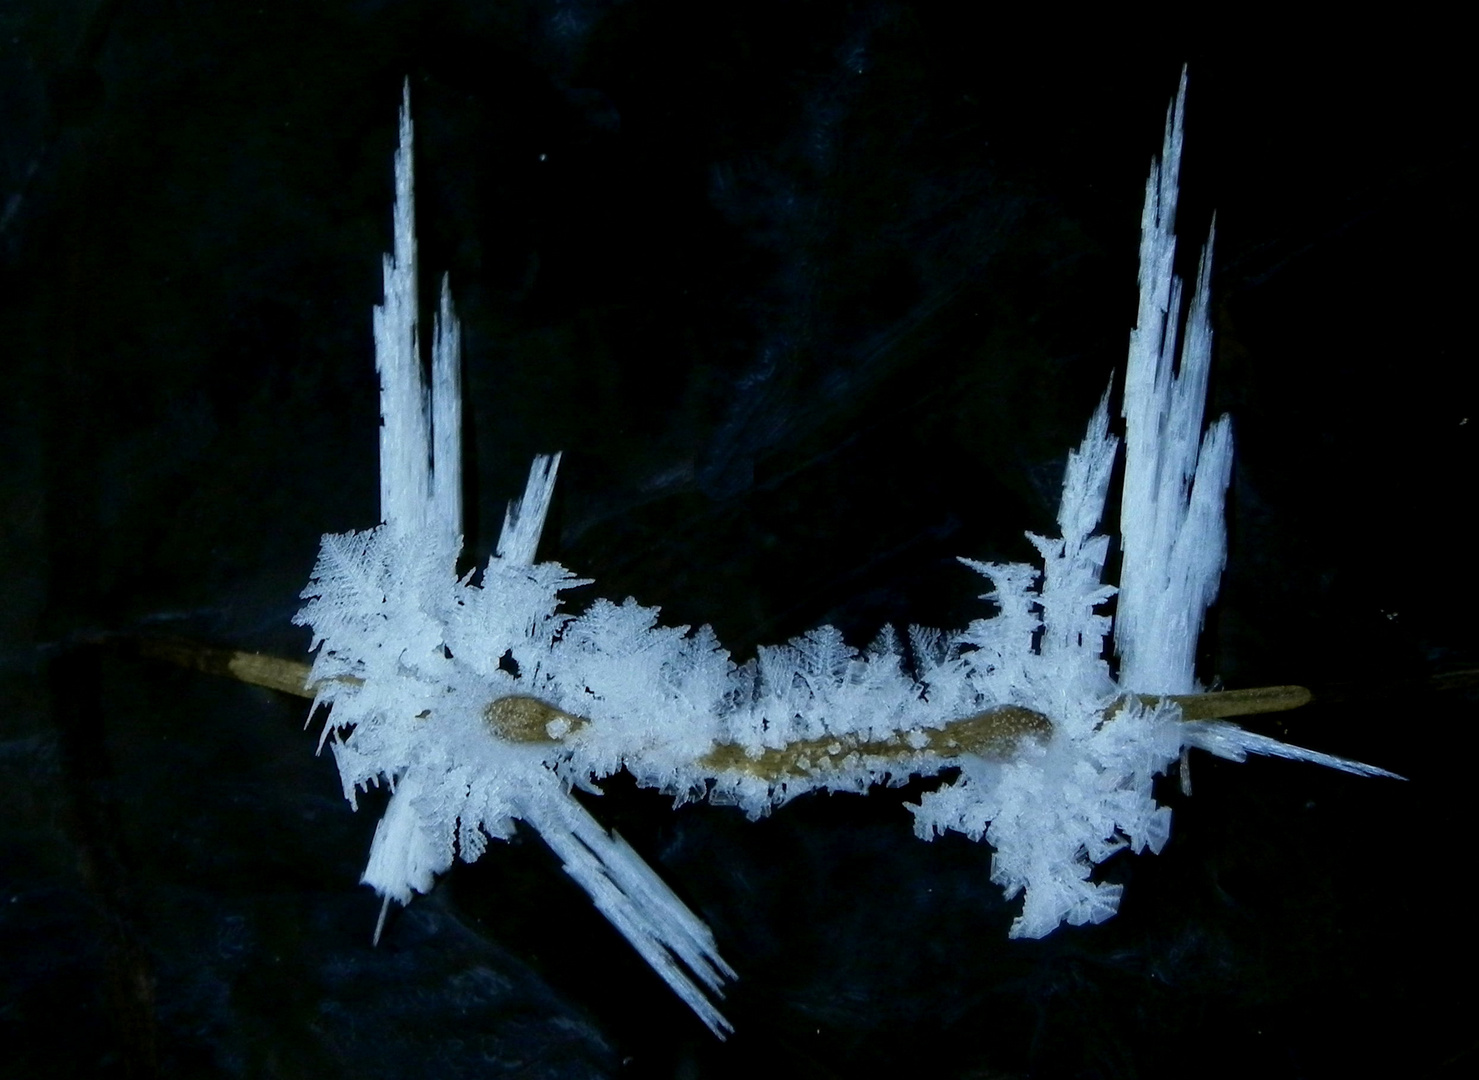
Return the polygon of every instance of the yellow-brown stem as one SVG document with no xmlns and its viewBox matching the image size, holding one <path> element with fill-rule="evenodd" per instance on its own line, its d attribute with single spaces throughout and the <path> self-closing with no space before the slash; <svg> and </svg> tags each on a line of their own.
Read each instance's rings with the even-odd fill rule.
<svg viewBox="0 0 1479 1080">
<path fill-rule="evenodd" d="M 842 735 L 794 741 L 781 748 L 769 748 L 752 758 L 740 744 L 718 744 L 699 763 L 713 772 L 744 772 L 767 780 L 806 775 L 820 767 L 839 765 L 854 754 L 864 758 L 900 759 L 923 753 L 952 758 L 969 752 L 992 758 L 1010 753 L 1022 737 L 1045 738 L 1052 732 L 1051 722 L 1042 713 L 1014 706 L 1002 706 L 951 722 L 940 728 L 924 728 L 878 740 L 861 740 Z"/>
<path fill-rule="evenodd" d="M 1022 738 L 1046 739 L 1053 729 L 1048 716 L 1025 707 L 1003 705 L 935 727 L 873 741 L 837 735 L 797 741 L 750 757 L 740 744 L 717 744 L 699 763 L 715 772 L 741 771 L 770 780 L 801 775 L 856 754 L 865 758 L 907 758 L 920 752 L 950 758 L 969 753 L 992 758 L 1011 752 Z M 179 665 L 308 698 L 314 697 L 309 664 L 268 655 L 216 648 L 176 639 L 147 639 L 139 643 L 141 653 Z M 585 718 L 569 714 L 542 700 L 526 695 L 508 695 L 489 702 L 483 719 L 497 736 L 513 742 L 556 742 L 588 722 Z M 1181 710 L 1181 718 L 1189 721 L 1268 713 L 1296 708 L 1313 700 L 1309 689 L 1297 686 L 1277 686 L 1169 697 Z M 1123 708 L 1124 698 L 1105 709 L 1109 721 Z M 1163 699 L 1154 695 L 1136 695 L 1143 704 L 1153 707 Z"/>
<path fill-rule="evenodd" d="M 306 663 L 263 654 L 217 648 L 185 640 L 166 638 L 143 638 L 137 644 L 142 655 L 171 662 L 182 666 L 311 699 L 316 693 L 307 685 L 311 667 Z"/>
<path fill-rule="evenodd" d="M 567 733 L 589 722 L 583 718 L 571 715 L 540 699 L 521 695 L 511 695 L 496 699 L 484 709 L 484 719 L 495 734 L 508 741 L 521 742 L 559 742 Z"/>
</svg>

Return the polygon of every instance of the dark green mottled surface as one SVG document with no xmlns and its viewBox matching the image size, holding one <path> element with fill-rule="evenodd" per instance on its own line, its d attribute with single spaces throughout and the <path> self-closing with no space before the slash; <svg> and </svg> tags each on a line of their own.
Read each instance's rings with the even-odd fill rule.
<svg viewBox="0 0 1479 1080">
<path fill-rule="evenodd" d="M 324 1077 L 859 1076 L 1461 1075 L 1473 1070 L 1472 990 L 1448 980 L 1476 962 L 1464 877 L 1475 697 L 1429 679 L 1479 661 L 1469 531 L 1479 414 L 1469 329 L 1475 232 L 1465 58 L 1453 27 L 1385 25 L 1362 41 L 1290 40 L 1272 26 L 1176 26 L 1133 52 L 1110 30 L 968 18 L 963 4 L 17 1 L 0 7 L 0 641 L 0 1074 L 19 1076 Z M 593 806 L 708 920 L 740 977 L 725 1006 L 738 1034 L 717 1044 L 603 922 L 532 834 L 457 869 L 368 946 L 377 900 L 356 883 L 380 802 L 352 814 L 295 701 L 86 644 L 101 634 L 158 630 L 290 654 L 307 643 L 288 623 L 321 535 L 375 522 L 376 405 L 369 318 L 388 236 L 395 111 L 407 75 L 416 107 L 421 263 L 427 286 L 447 269 L 465 323 L 471 549 L 483 556 L 534 452 L 566 451 L 544 554 L 683 623 L 710 622 L 737 656 L 830 620 L 861 646 L 886 622 L 958 626 L 986 612 L 977 578 L 954 558 L 1031 558 L 1022 529 L 1051 530 L 1060 469 L 1128 340 L 1143 179 L 1182 63 L 1191 63 L 1182 230 L 1188 256 L 1218 209 L 1213 408 L 1234 413 L 1230 568 L 1202 650 L 1202 675 L 1233 687 L 1302 682 L 1323 700 L 1260 729 L 1410 775 L 1402 786 L 1282 763 L 1197 763 L 1165 854 L 1106 866 L 1130 887 L 1118 920 L 1031 943 L 1005 939 L 1013 909 L 988 882 L 990 850 L 957 837 L 921 844 L 902 805 L 918 788 L 800 801 L 758 825 L 725 808 L 684 807 L 617 779 Z"/>
</svg>

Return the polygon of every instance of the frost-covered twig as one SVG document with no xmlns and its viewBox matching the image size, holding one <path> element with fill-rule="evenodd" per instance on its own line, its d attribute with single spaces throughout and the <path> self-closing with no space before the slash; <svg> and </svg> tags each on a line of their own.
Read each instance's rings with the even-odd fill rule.
<svg viewBox="0 0 1479 1080">
<path fill-rule="evenodd" d="M 1185 85 L 1183 75 L 1159 164 L 1153 164 L 1142 225 L 1140 310 L 1124 386 L 1126 468 L 1121 520 L 1123 562 L 1115 637 L 1119 672 L 1104 657 L 1111 621 L 1098 610 L 1116 591 L 1101 580 L 1110 540 L 1097 532 L 1117 451 L 1106 392 L 1066 470 L 1056 538 L 1030 535 L 1042 567 L 964 561 L 990 581 L 997 614 L 953 633 L 911 627 L 906 646 L 890 628 L 862 652 L 825 626 L 737 666 L 708 629 L 659 626 L 657 609 L 599 599 L 578 617 L 560 613 L 561 592 L 585 582 L 536 556 L 559 456 L 535 460 L 523 498 L 511 507 L 493 557 L 480 574 L 456 575 L 461 530 L 456 323 L 445 283 L 429 390 L 423 384 L 417 331 L 409 105 L 402 106 L 394 254 L 385 261 L 385 300 L 374 316 L 383 423 L 381 445 L 382 525 L 365 532 L 326 536 L 297 622 L 313 627 L 315 660 L 300 685 L 312 686 L 349 801 L 368 785 L 388 784 L 394 793 L 377 831 L 363 881 L 404 904 L 458 858 L 473 860 L 521 819 L 538 829 L 600 909 L 717 1035 L 728 1028 L 709 998 L 732 975 L 707 930 L 629 847 L 600 827 L 569 793 L 622 770 L 677 797 L 737 804 L 754 818 L 810 790 L 854 791 L 955 765 L 959 775 L 912 806 L 921 838 L 955 830 L 995 846 L 992 879 L 1025 901 L 1011 934 L 1038 937 L 1065 923 L 1101 922 L 1117 911 L 1120 887 L 1090 880 L 1093 867 L 1121 849 L 1160 851 L 1170 832 L 1170 810 L 1156 804 L 1151 784 L 1193 746 L 1236 760 L 1251 752 L 1294 758 L 1374 776 L 1392 774 L 1255 735 L 1204 711 L 1216 695 L 1193 696 L 1195 643 L 1225 557 L 1222 511 L 1232 455 L 1227 417 L 1201 432 L 1211 345 L 1207 319 L 1210 249 L 1204 254 L 1185 329 L 1181 329 L 1173 225 Z"/>
<path fill-rule="evenodd" d="M 882 742 L 840 744 L 837 753 L 819 740 L 801 740 L 751 758 L 739 744 L 719 744 L 702 760 L 715 774 L 733 770 L 773 779 L 803 771 L 802 762 L 854 752 L 891 760 L 904 760 L 921 749 L 910 745 L 910 736 L 921 736 L 930 751 L 946 758 L 971 753 L 985 755 L 1012 749 L 1021 736 L 1048 736 L 1052 722 L 1045 714 L 1013 706 L 1002 707 L 944 723 L 942 727 L 916 732 L 902 732 Z M 147 638 L 138 643 L 143 655 L 311 700 L 317 696 L 308 663 L 260 653 L 215 647 L 182 638 Z M 1163 702 L 1176 705 L 1179 720 L 1190 722 L 1283 712 L 1309 704 L 1314 697 L 1306 687 L 1287 685 L 1181 695 L 1134 695 L 1143 707 L 1154 708 Z M 495 699 L 483 710 L 484 721 L 496 736 L 511 742 L 560 742 L 590 721 L 565 713 L 541 699 L 516 694 Z M 1112 720 L 1125 703 L 1117 700 L 1102 712 L 1105 720 Z"/>
</svg>

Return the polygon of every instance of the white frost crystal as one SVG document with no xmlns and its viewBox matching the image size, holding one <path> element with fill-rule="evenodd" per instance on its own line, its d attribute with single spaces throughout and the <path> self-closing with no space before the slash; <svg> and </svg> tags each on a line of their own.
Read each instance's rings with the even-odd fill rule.
<svg viewBox="0 0 1479 1080">
<path fill-rule="evenodd" d="M 1195 289 L 1183 331 L 1178 371 L 1173 371 L 1182 288 L 1172 269 L 1176 247 L 1174 232 L 1186 77 L 1185 73 L 1168 121 L 1161 162 L 1152 163 L 1141 227 L 1139 314 L 1130 342 L 1123 409 L 1128 443 L 1121 513 L 1121 537 L 1124 554 L 1115 631 L 1121 681 L 1140 692 L 1179 694 L 1194 691 L 1194 655 L 1204 612 L 1215 596 L 1225 559 L 1224 498 L 1231 470 L 1232 444 L 1229 419 L 1225 414 L 1202 435 L 1202 418 L 1211 359 L 1211 334 L 1208 315 L 1212 238 L 1202 252 Z"/>
<path fill-rule="evenodd" d="M 1365 775 L 1392 774 L 1255 735 L 1225 721 L 1186 721 L 1173 701 L 1147 704 L 1134 695 L 1192 693 L 1196 638 L 1226 557 L 1222 513 L 1232 454 L 1228 418 L 1201 430 L 1211 346 L 1207 312 L 1210 242 L 1182 334 L 1173 229 L 1185 76 L 1158 164 L 1152 167 L 1142 231 L 1139 321 L 1132 335 L 1123 406 L 1127 457 L 1121 520 L 1123 559 L 1115 636 L 1118 677 L 1104 656 L 1111 621 L 1097 609 L 1116 592 L 1101 580 L 1110 538 L 1097 534 L 1116 454 L 1107 391 L 1066 471 L 1056 539 L 1029 534 L 1043 565 L 967 563 L 991 581 L 998 614 L 954 633 L 911 627 L 907 652 L 890 629 L 861 654 L 824 626 L 737 667 L 709 630 L 659 626 L 657 609 L 598 600 L 576 618 L 559 613 L 560 592 L 585 582 L 536 556 L 559 456 L 535 459 L 523 498 L 510 506 L 494 556 L 480 574 L 456 575 L 461 544 L 459 332 L 445 281 L 434 331 L 431 388 L 423 383 L 418 332 L 409 101 L 402 108 L 393 255 L 385 259 L 385 300 L 373 319 L 381 394 L 381 526 L 325 538 L 297 622 L 313 626 L 315 705 L 331 705 L 325 730 L 351 804 L 362 787 L 387 783 L 394 793 L 376 832 L 363 880 L 387 899 L 406 903 L 460 857 L 471 862 L 521 819 L 538 830 L 603 913 L 717 1035 L 729 1028 L 708 997 L 733 975 L 706 927 L 626 843 L 600 826 L 570 793 L 624 768 L 640 782 L 677 796 L 737 804 L 754 818 L 809 790 L 855 791 L 956 765 L 960 775 L 912 807 L 920 837 L 956 830 L 995 847 L 992 879 L 1025 902 L 1011 934 L 1040 937 L 1063 923 L 1099 923 L 1117 911 L 1120 887 L 1091 881 L 1092 869 L 1120 849 L 1160 851 L 1169 836 L 1170 811 L 1154 802 L 1151 783 L 1193 746 L 1239 761 L 1250 752 L 1306 760 Z M 952 743 L 952 724 L 985 716 L 1000 726 L 971 745 Z"/>
</svg>

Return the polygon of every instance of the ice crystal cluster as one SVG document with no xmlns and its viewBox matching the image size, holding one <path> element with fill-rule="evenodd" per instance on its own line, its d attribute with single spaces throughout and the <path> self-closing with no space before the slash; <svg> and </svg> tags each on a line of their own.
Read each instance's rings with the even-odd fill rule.
<svg viewBox="0 0 1479 1080">
<path fill-rule="evenodd" d="M 571 794 L 621 770 L 678 798 L 733 803 L 755 818 L 810 790 L 855 791 L 956 765 L 959 776 L 912 806 L 915 830 L 925 840 L 953 829 L 994 847 L 992 879 L 1024 903 L 1011 934 L 1038 938 L 1060 925 L 1102 922 L 1118 909 L 1120 887 L 1093 880 L 1092 869 L 1120 849 L 1159 851 L 1169 837 L 1170 811 L 1155 802 L 1151 784 L 1192 747 L 1239 760 L 1249 752 L 1281 754 L 1372 775 L 1381 771 L 1279 743 L 1224 721 L 1187 721 L 1169 699 L 1148 705 L 1137 696 L 1193 693 L 1196 638 L 1225 560 L 1223 508 L 1233 449 L 1227 416 L 1202 429 L 1211 340 L 1207 317 L 1209 240 L 1183 327 L 1173 230 L 1185 78 L 1147 187 L 1141 239 L 1140 300 L 1122 395 L 1126 456 L 1120 523 L 1123 559 L 1113 636 L 1117 675 L 1106 658 L 1111 622 L 1099 609 L 1117 590 L 1101 581 L 1110 537 L 1097 533 L 1120 441 L 1111 432 L 1107 391 L 1066 469 L 1056 538 L 1029 534 L 1042 565 L 966 563 L 988 580 L 994 613 L 955 633 L 911 627 L 906 647 L 890 629 L 862 652 L 826 626 L 737 665 L 708 628 L 661 626 L 656 608 L 598 600 L 577 616 L 561 613 L 561 592 L 587 582 L 535 556 L 560 459 L 536 459 L 523 498 L 511 503 L 493 559 L 479 571 L 458 577 L 461 530 L 459 335 L 445 280 L 433 331 L 430 387 L 420 362 L 409 99 L 402 106 L 393 253 L 385 258 L 385 300 L 373 315 L 382 409 L 380 526 L 325 538 L 297 621 L 313 628 L 315 706 L 331 706 L 322 737 L 334 752 L 347 798 L 382 782 L 393 790 L 362 880 L 403 905 L 460 858 L 472 862 L 522 820 L 537 830 L 605 915 L 718 1035 L 729 1027 L 710 999 L 732 975 L 707 928 L 627 844 L 603 828 Z M 971 742 L 943 738 L 953 723 L 987 717 L 988 736 Z"/>
</svg>

